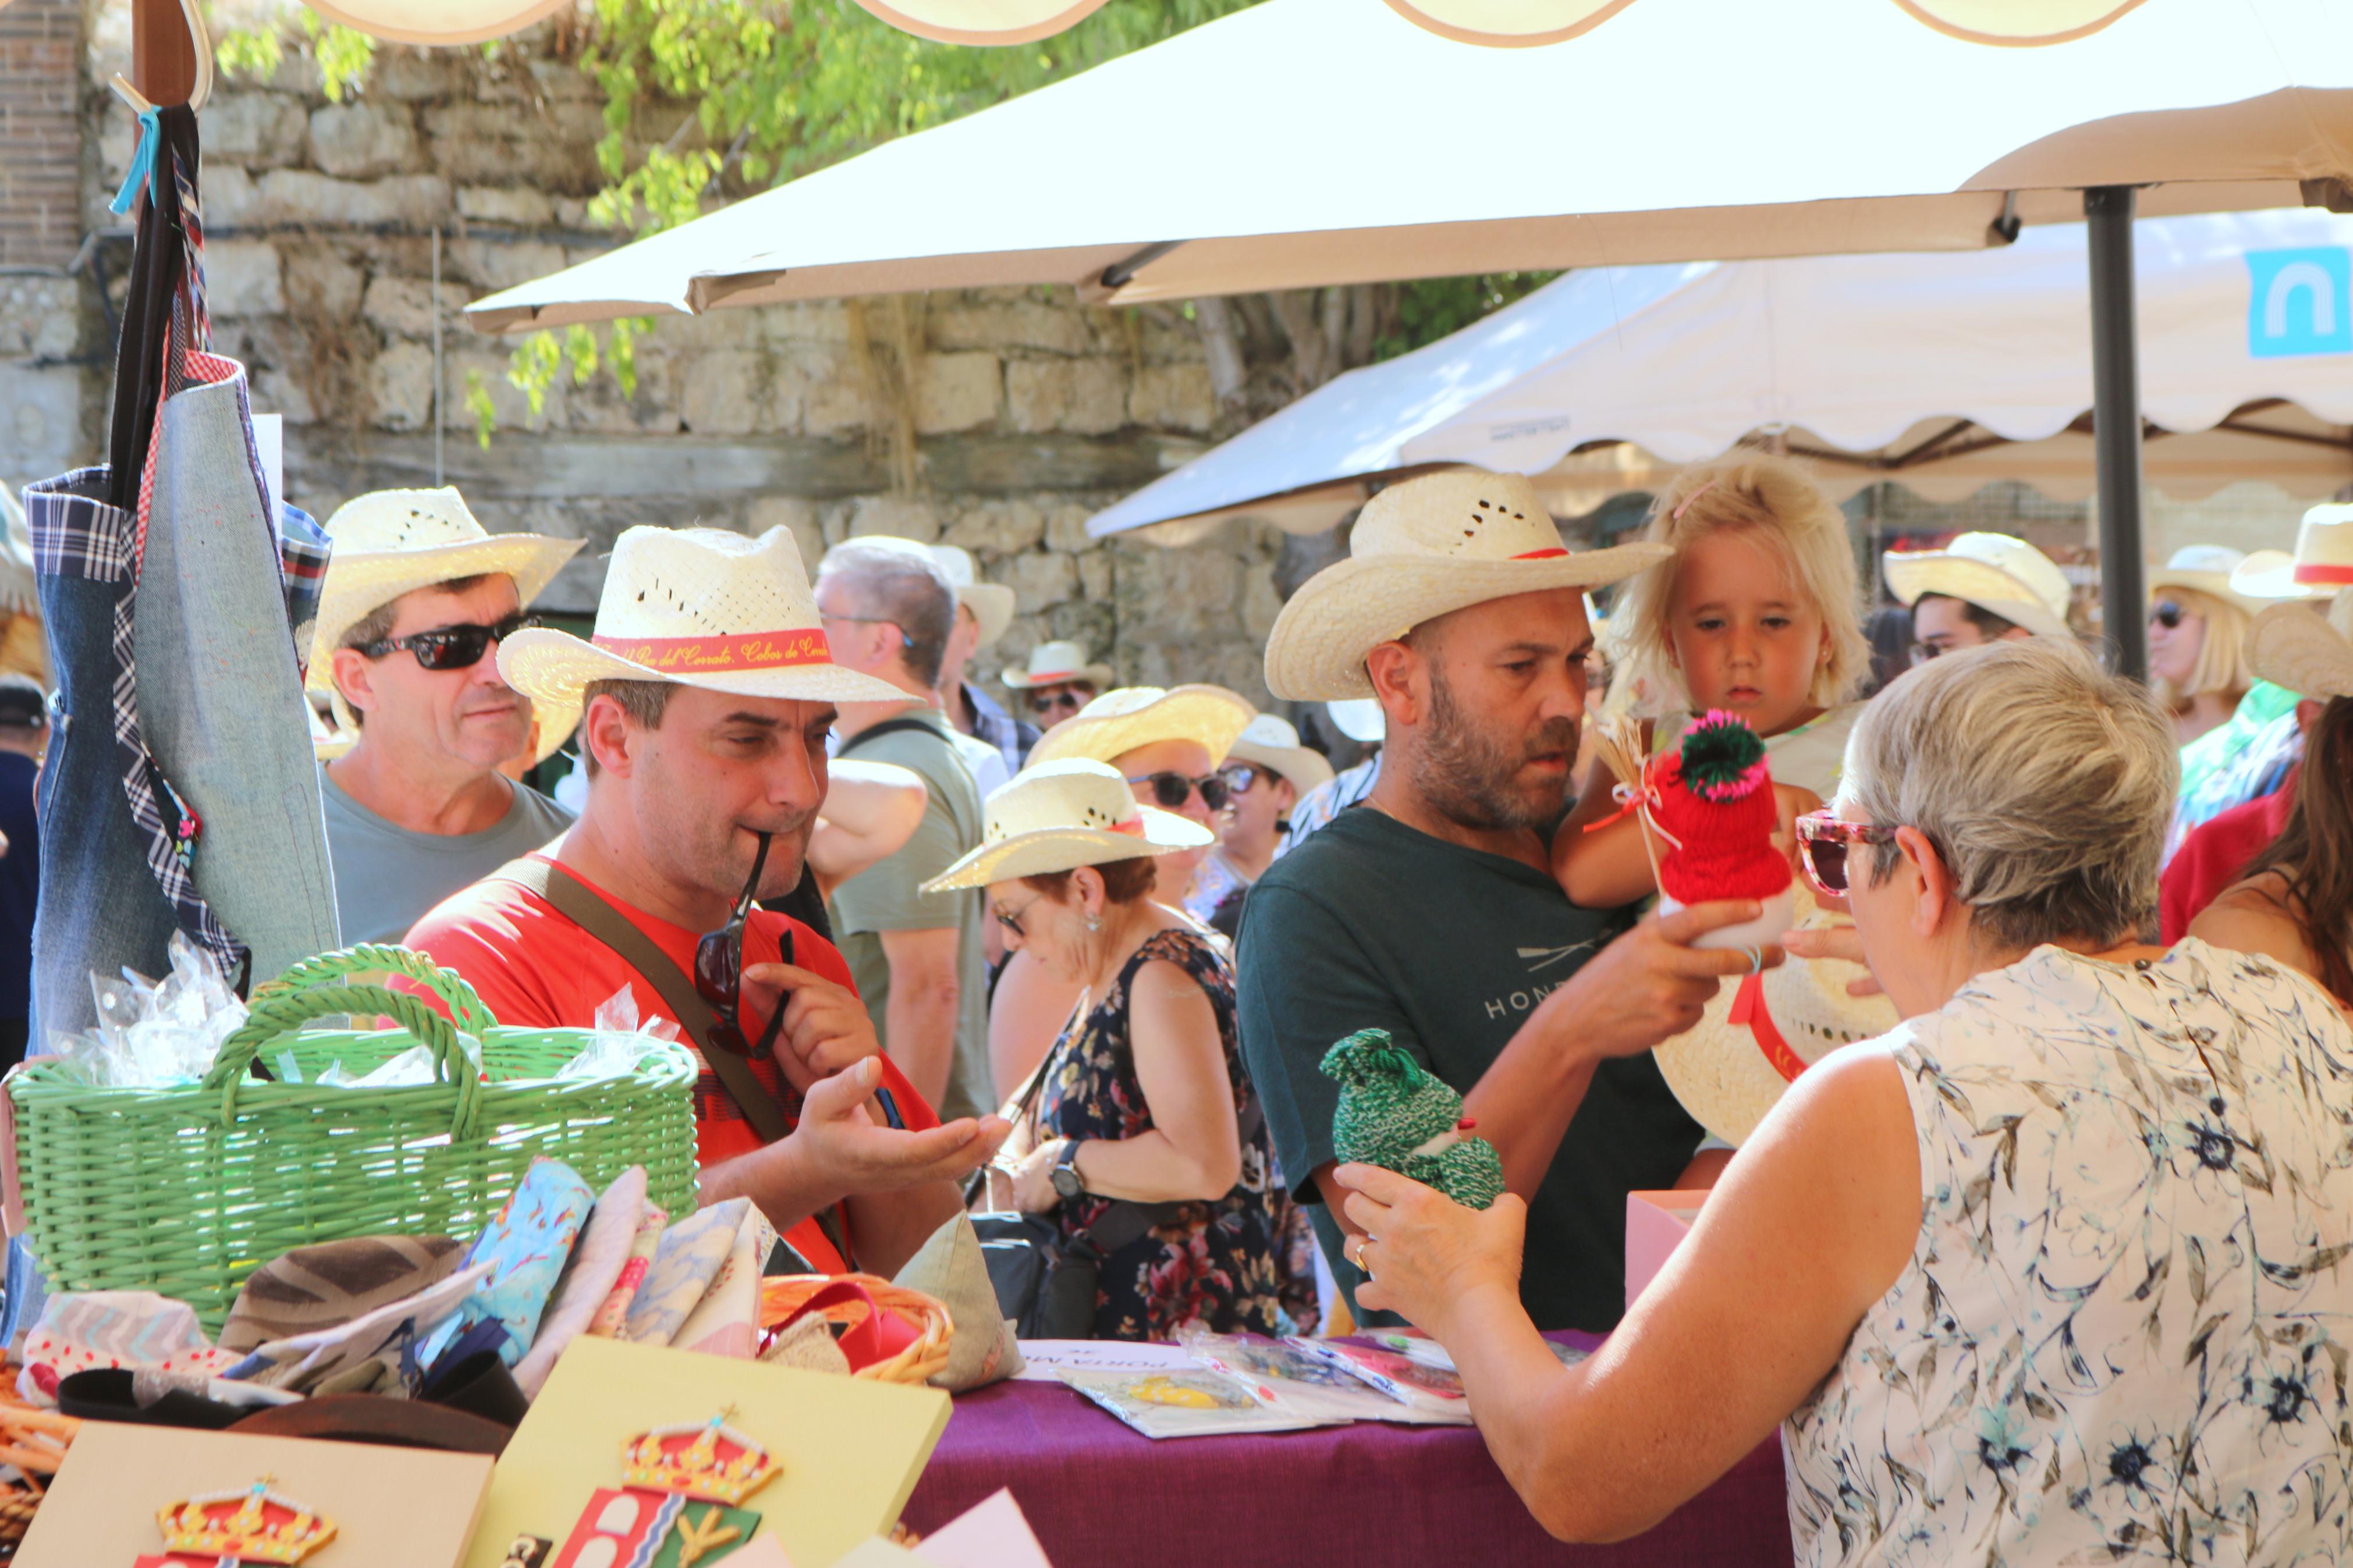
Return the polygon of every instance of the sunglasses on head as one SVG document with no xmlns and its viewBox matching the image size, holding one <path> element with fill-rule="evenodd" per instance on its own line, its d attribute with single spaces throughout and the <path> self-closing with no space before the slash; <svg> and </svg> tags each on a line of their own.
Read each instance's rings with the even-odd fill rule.
<svg viewBox="0 0 2353 1568">
<path fill-rule="evenodd" d="M 1895 841 L 1896 829 L 1868 824 L 1839 820 L 1826 808 L 1799 817 L 1795 824 L 1801 866 L 1809 881 L 1817 892 L 1832 897 L 1845 897 L 1850 888 L 1850 850 L 1852 847 L 1883 845 Z"/>
<path fill-rule="evenodd" d="M 1049 693 L 1030 695 L 1029 704 L 1034 715 L 1043 716 L 1060 710 L 1076 713 L 1091 699 L 1074 689 L 1064 689 Z"/>
<path fill-rule="evenodd" d="M 1198 778 L 1191 778 L 1172 771 L 1163 771 L 1125 779 L 1132 784 L 1149 783 L 1153 787 L 1155 803 L 1163 809 L 1173 811 L 1181 809 L 1197 789 L 1204 804 L 1212 812 L 1223 809 L 1230 795 L 1226 779 L 1216 773 Z"/>
<path fill-rule="evenodd" d="M 503 641 L 522 630 L 539 626 L 539 617 L 519 613 L 490 625 L 470 624 L 438 627 L 400 637 L 388 637 L 355 646 L 354 650 L 372 659 L 382 658 L 396 651 L 411 651 L 419 666 L 433 672 L 472 668 L 481 661 L 492 643 Z"/>
<path fill-rule="evenodd" d="M 2149 616 L 2151 623 L 2168 630 L 2176 629 L 2180 626 L 2188 612 L 2177 602 L 2166 600 L 2158 603 L 2152 606 Z"/>
<path fill-rule="evenodd" d="M 744 935 L 772 841 L 772 835 L 761 832 L 752 870 L 727 923 L 721 929 L 702 935 L 697 942 L 693 978 L 698 994 L 711 1008 L 715 1020 L 710 1033 L 711 1045 L 737 1056 L 752 1056 L 753 1048 L 744 1034 L 740 1019 Z M 760 1045 L 763 1049 L 771 1048 L 785 1012 L 784 998 L 780 997 Z M 782 962 L 793 963 L 791 927 L 787 926 L 779 933 Z"/>
</svg>

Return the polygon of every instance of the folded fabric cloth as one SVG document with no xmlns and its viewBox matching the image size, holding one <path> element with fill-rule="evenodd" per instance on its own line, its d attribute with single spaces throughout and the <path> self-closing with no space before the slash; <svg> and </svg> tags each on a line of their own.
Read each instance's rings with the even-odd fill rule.
<svg viewBox="0 0 2353 1568">
<path fill-rule="evenodd" d="M 510 1427 L 519 1426 L 529 1408 L 531 1399 L 493 1348 L 477 1352 L 441 1367 L 417 1390 L 417 1400 L 465 1412 Z"/>
<path fill-rule="evenodd" d="M 702 1297 L 672 1338 L 673 1347 L 751 1360 L 755 1355 L 759 1333 L 761 1267 L 777 1240 L 776 1232 L 757 1206 L 749 1206 L 729 1252 Z"/>
<path fill-rule="evenodd" d="M 514 1379 L 526 1397 L 534 1397 L 561 1353 L 584 1331 L 611 1292 L 627 1260 L 645 1206 L 647 1173 L 643 1166 L 631 1166 L 599 1194 L 541 1316 L 536 1337 L 514 1368 Z"/>
<path fill-rule="evenodd" d="M 382 1359 L 385 1369 L 367 1383 L 370 1387 L 381 1386 L 386 1375 L 397 1378 L 400 1367 L 415 1359 L 415 1347 L 433 1335 L 491 1276 L 493 1265 L 486 1262 L 470 1265 L 406 1300 L 390 1303 L 349 1323 L 261 1345 L 222 1374 L 231 1379 L 311 1394 L 330 1381 L 343 1383 L 362 1363 Z"/>
<path fill-rule="evenodd" d="M 264 1405 L 294 1402 L 301 1396 L 192 1374 L 94 1367 L 69 1374 L 59 1381 L 56 1396 L 60 1413 L 81 1419 L 163 1426 L 198 1430 L 223 1430 Z"/>
<path fill-rule="evenodd" d="M 642 1209 L 622 1268 L 607 1296 L 594 1314 L 585 1333 L 591 1337 L 619 1337 L 626 1327 L 628 1312 L 639 1290 L 668 1224 L 669 1215 L 662 1209 L 648 1202 Z"/>
<path fill-rule="evenodd" d="M 465 1259 L 469 1266 L 489 1265 L 489 1281 L 462 1305 L 443 1335 L 445 1341 L 475 1321 L 496 1320 L 510 1336 L 501 1353 L 511 1367 L 520 1363 L 534 1339 L 541 1316 L 596 1198 L 596 1194 L 570 1167 L 544 1158 L 534 1161 L 501 1211 L 475 1240 Z"/>
<path fill-rule="evenodd" d="M 728 1258 L 751 1205 L 749 1198 L 736 1197 L 700 1210 L 666 1229 L 629 1311 L 621 1338 L 635 1342 L 669 1345 L 707 1290 L 712 1280 Z"/>
<path fill-rule="evenodd" d="M 811 1371 L 849 1375 L 851 1365 L 835 1339 L 826 1320 L 815 1314 L 797 1318 L 774 1332 L 756 1358 L 764 1362 Z"/>
<path fill-rule="evenodd" d="M 1018 1374 L 1025 1366 L 1013 1324 L 1003 1317 L 976 1233 L 968 1216 L 961 1212 L 941 1226 L 902 1268 L 892 1283 L 927 1294 L 947 1306 L 954 1327 L 946 1366 L 928 1379 L 932 1386 L 960 1393 Z"/>
<path fill-rule="evenodd" d="M 222 1349 L 243 1353 L 269 1342 L 290 1339 L 351 1321 L 387 1304 L 411 1297 L 448 1276 L 464 1263 L 464 1245 L 448 1237 L 375 1236 L 297 1248 L 263 1266 L 248 1279 L 229 1312 L 217 1342 Z"/>
<path fill-rule="evenodd" d="M 37 1323 L 26 1336 L 16 1391 L 28 1402 L 44 1408 L 54 1405 L 59 1381 L 75 1373 L 99 1367 L 183 1372 L 209 1376 L 220 1373 L 238 1360 L 235 1354 L 216 1349 L 203 1333 L 193 1307 L 151 1291 L 64 1292 L 47 1298 Z"/>
</svg>

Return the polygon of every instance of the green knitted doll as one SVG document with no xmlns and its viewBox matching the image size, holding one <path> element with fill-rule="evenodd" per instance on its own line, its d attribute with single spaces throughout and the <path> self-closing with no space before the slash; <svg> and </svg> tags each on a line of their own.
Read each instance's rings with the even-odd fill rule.
<svg viewBox="0 0 2353 1568">
<path fill-rule="evenodd" d="M 1334 1149 L 1342 1162 L 1360 1162 L 1396 1171 L 1437 1190 L 1467 1207 L 1483 1210 L 1505 1189 L 1500 1157 L 1493 1144 L 1472 1133 L 1472 1122 L 1462 1115 L 1463 1100 L 1454 1089 L 1425 1070 L 1382 1029 L 1364 1029 L 1335 1044 L 1321 1062 L 1321 1070 L 1342 1085 L 1334 1127 Z"/>
</svg>

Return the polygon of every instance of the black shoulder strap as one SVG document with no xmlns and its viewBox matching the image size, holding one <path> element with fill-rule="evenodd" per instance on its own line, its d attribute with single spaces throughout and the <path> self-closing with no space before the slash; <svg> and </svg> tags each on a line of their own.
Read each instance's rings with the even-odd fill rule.
<svg viewBox="0 0 2353 1568">
<path fill-rule="evenodd" d="M 945 738 L 932 725 L 921 720 L 902 717 L 881 721 L 843 742 L 836 752 L 836 757 L 846 756 L 871 742 L 894 732 L 921 731 L 930 735 L 946 744 Z"/>
<path fill-rule="evenodd" d="M 649 937 L 588 887 L 553 862 L 524 857 L 504 866 L 489 879 L 513 884 L 537 895 L 614 952 L 652 986 L 687 1034 L 763 1142 L 776 1142 L 788 1132 L 783 1110 L 753 1075 L 747 1059 L 708 1044 L 715 1016 L 683 972 Z"/>
</svg>

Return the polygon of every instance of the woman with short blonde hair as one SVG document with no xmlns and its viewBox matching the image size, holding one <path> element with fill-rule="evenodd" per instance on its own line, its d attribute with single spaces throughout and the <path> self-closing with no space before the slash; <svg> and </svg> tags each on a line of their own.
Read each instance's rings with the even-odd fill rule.
<svg viewBox="0 0 2353 1568">
<path fill-rule="evenodd" d="M 2284 1565 L 2353 1557 L 2353 1477 L 2342 1436 L 2353 1406 L 2334 1372 L 2353 1346 L 2353 1166 L 2343 1152 L 2353 1088 L 2353 1030 L 2317 984 L 2280 963 L 2187 940 L 2168 951 L 2142 947 L 2174 785 L 2172 726 L 2143 687 L 2106 674 L 2072 641 L 2040 637 L 1958 652 L 1913 670 L 1876 698 L 1857 724 L 1836 805 L 1799 824 L 1808 877 L 1852 910 L 1853 931 L 1791 932 L 1791 953 L 1861 952 L 1905 1021 L 1807 1067 L 1729 1163 L 1675 1254 L 1593 1358 L 1564 1368 L 1529 1322 L 1515 1294 L 1525 1206 L 1509 1194 L 1479 1214 L 1387 1170 L 1340 1166 L 1366 1308 L 1399 1310 L 1446 1345 L 1492 1452 L 1540 1522 L 1565 1539 L 1617 1540 L 1639 1532 L 1707 1487 L 1780 1427 L 1798 1563 L 2098 1563 L 2139 1556 Z"/>
</svg>

